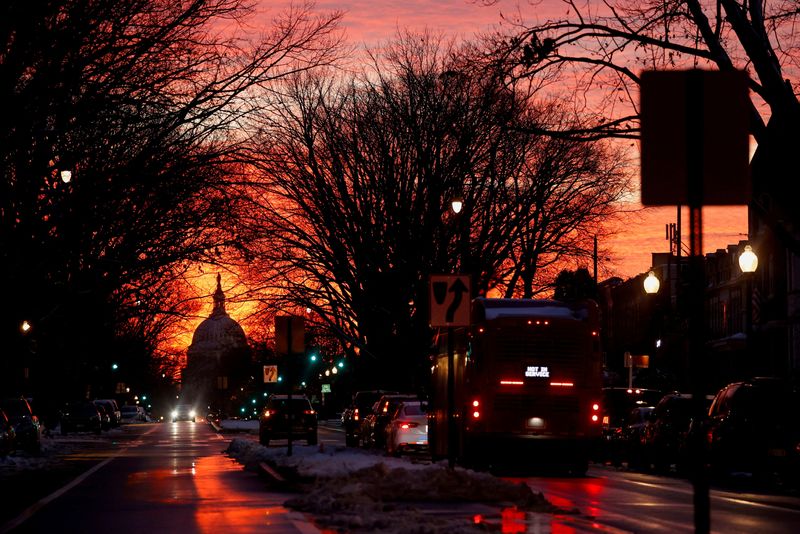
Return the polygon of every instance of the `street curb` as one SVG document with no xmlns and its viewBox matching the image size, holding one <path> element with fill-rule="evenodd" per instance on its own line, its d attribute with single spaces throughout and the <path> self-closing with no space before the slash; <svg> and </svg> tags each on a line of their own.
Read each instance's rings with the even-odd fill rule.
<svg viewBox="0 0 800 534">
<path fill-rule="evenodd" d="M 270 466 L 264 462 L 259 462 L 258 465 L 259 473 L 263 475 L 267 478 L 274 484 L 284 485 L 288 484 L 287 480 L 276 471 Z"/>
</svg>

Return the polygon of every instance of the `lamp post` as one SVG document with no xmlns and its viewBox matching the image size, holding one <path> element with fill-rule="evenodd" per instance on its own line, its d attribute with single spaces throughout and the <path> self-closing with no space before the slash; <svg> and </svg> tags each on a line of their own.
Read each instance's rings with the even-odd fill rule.
<svg viewBox="0 0 800 534">
<path fill-rule="evenodd" d="M 752 311 L 753 277 L 758 265 L 758 258 L 751 246 L 747 244 L 737 260 L 744 277 L 745 289 L 745 316 L 744 320 L 745 338 L 745 356 L 748 360 L 748 366 L 750 364 L 752 345 L 751 339 L 753 330 Z"/>
<path fill-rule="evenodd" d="M 456 441 L 455 398 L 455 355 L 454 328 L 451 326 L 447 326 L 447 352 L 448 358 L 447 381 L 447 445 L 448 467 L 452 470 L 455 466 L 456 448 Z M 460 245 L 461 226 L 460 215 L 463 208 L 463 201 L 460 197 L 456 197 L 451 202 L 451 209 L 455 215 L 456 223 L 456 229 L 458 233 L 458 244 Z M 458 245 L 459 257 L 459 263 L 462 270 L 464 260 L 462 248 Z"/>
</svg>

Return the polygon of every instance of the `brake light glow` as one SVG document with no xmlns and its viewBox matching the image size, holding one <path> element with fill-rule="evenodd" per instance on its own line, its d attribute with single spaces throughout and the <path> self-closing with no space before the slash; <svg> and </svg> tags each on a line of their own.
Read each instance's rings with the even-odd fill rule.
<svg viewBox="0 0 800 534">
<path fill-rule="evenodd" d="M 596 413 L 592 413 L 591 417 L 591 421 L 596 424 L 599 420 L 600 422 L 600 417 L 598 413 L 600 409 L 600 407 L 599 403 L 593 403 L 592 406 L 592 411 Z M 608 416 L 604 416 L 606 417 L 603 417 L 603 421 L 605 422 Z"/>
<path fill-rule="evenodd" d="M 312 409 L 308 409 L 310 410 L 304 410 L 304 412 L 303 413 L 307 415 L 312 415 L 316 412 Z"/>
<path fill-rule="evenodd" d="M 520 380 L 500 380 L 500 384 L 503 385 L 524 385 L 524 382 Z"/>
<path fill-rule="evenodd" d="M 551 381 L 550 386 L 559 387 L 573 387 L 575 383 L 571 382 L 552 382 Z"/>
<path fill-rule="evenodd" d="M 418 423 L 412 422 L 399 422 L 400 428 L 403 429 L 416 428 L 418 425 Z"/>
<path fill-rule="evenodd" d="M 387 413 L 388 412 L 388 408 L 389 402 L 387 401 L 384 405 L 383 409 L 383 413 Z"/>
<path fill-rule="evenodd" d="M 472 416 L 475 419 L 479 419 L 481 414 L 479 410 L 480 405 L 480 401 L 478 399 L 474 399 L 472 402 L 473 409 Z"/>
<path fill-rule="evenodd" d="M 359 419 L 359 410 L 357 407 L 354 412 L 354 418 L 353 416 L 354 421 L 358 421 Z"/>
<path fill-rule="evenodd" d="M 592 406 L 592 410 L 594 411 L 598 411 L 600 407 L 599 404 L 595 403 Z"/>
<path fill-rule="evenodd" d="M 272 414 L 273 413 L 269 410 L 265 410 L 263 414 L 265 418 L 269 418 Z"/>
</svg>

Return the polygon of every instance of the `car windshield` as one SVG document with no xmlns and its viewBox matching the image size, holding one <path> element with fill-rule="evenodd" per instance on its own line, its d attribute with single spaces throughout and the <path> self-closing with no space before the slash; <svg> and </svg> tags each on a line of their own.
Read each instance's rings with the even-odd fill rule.
<svg viewBox="0 0 800 534">
<path fill-rule="evenodd" d="M 417 403 L 419 404 L 408 404 L 404 405 L 403 410 L 404 415 L 410 416 L 421 415 L 427 415 L 427 404 Z"/>
<path fill-rule="evenodd" d="M 367 393 L 363 392 L 356 395 L 355 402 L 355 406 L 361 411 L 367 410 L 379 399 L 380 395 L 378 392 L 373 393 Z"/>
<path fill-rule="evenodd" d="M 303 412 L 312 409 L 308 400 L 303 398 L 292 399 L 291 406 L 291 412 L 294 414 Z M 269 409 L 282 412 L 286 412 L 289 406 L 289 402 L 288 399 L 272 399 L 269 403 Z"/>
<path fill-rule="evenodd" d="M 98 415 L 98 408 L 94 404 L 88 403 L 82 403 L 80 404 L 68 406 L 67 413 L 75 415 Z"/>
</svg>

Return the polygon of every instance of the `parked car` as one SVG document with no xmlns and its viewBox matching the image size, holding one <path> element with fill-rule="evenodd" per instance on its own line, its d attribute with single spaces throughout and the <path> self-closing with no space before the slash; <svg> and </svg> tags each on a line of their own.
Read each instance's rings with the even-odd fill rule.
<svg viewBox="0 0 800 534">
<path fill-rule="evenodd" d="M 12 425 L 4 411 L 0 408 L 0 457 L 4 457 L 11 453 L 15 450 L 16 442 L 16 436 L 13 425 Z"/>
<path fill-rule="evenodd" d="M 623 434 L 624 425 L 632 410 L 639 407 L 654 406 L 660 401 L 664 394 L 661 390 L 641 388 L 607 387 L 603 389 L 602 416 L 602 439 L 595 459 L 600 462 L 610 462 L 615 465 L 620 465 L 623 460 L 625 441 Z"/>
<path fill-rule="evenodd" d="M 373 406 L 369 414 L 363 418 L 360 428 L 360 441 L 362 446 L 366 448 L 374 447 L 379 448 L 383 448 L 384 444 L 386 427 L 393 413 L 401 402 L 419 400 L 417 396 L 412 394 L 384 394 L 380 398 Z"/>
<path fill-rule="evenodd" d="M 105 410 L 109 417 L 111 427 L 118 427 L 121 422 L 121 412 L 118 403 L 113 399 L 97 399 L 93 402 L 102 404 Z"/>
<path fill-rule="evenodd" d="M 316 445 L 318 440 L 317 429 L 317 415 L 308 398 L 303 395 L 293 395 L 290 404 L 288 395 L 273 394 L 269 398 L 266 405 L 259 418 L 259 441 L 263 446 L 268 446 L 270 441 L 276 439 L 287 439 L 291 430 L 292 439 L 305 439 L 308 445 Z"/>
<path fill-rule="evenodd" d="M 666 395 L 661 399 L 649 416 L 649 421 L 644 430 L 644 437 L 642 441 L 642 460 L 645 467 L 652 466 L 658 471 L 669 471 L 674 464 L 679 471 L 685 467 L 688 459 L 688 441 L 689 431 L 695 414 L 692 395 L 675 392 Z M 710 402 L 708 398 L 704 400 L 706 411 Z"/>
<path fill-rule="evenodd" d="M 342 426 L 345 432 L 345 446 L 358 447 L 360 439 L 360 427 L 363 420 L 380 397 L 385 394 L 398 394 L 393 391 L 371 390 L 359 391 L 354 394 L 350 406 L 343 410 L 341 418 Z"/>
<path fill-rule="evenodd" d="M 61 435 L 66 434 L 69 432 L 86 431 L 100 434 L 102 430 L 102 426 L 101 416 L 96 405 L 88 401 L 77 401 L 66 405 L 62 410 L 61 414 L 60 423 Z"/>
<path fill-rule="evenodd" d="M 424 450 L 428 448 L 428 438 L 427 403 L 419 401 L 406 401 L 399 403 L 386 426 L 385 446 L 387 454 L 397 456 L 407 451 L 414 450 Z"/>
<path fill-rule="evenodd" d="M 709 459 L 712 470 L 722 474 L 732 471 L 749 472 L 755 474 L 777 474 L 790 477 L 799 475 L 800 461 L 800 391 L 788 381 L 777 378 L 755 378 L 750 380 L 732 383 L 721 389 L 716 395 L 710 408 L 705 431 L 710 449 Z"/>
<path fill-rule="evenodd" d="M 93 403 L 97 409 L 101 419 L 101 430 L 109 430 L 112 425 L 112 417 L 110 413 L 108 405 L 97 401 L 93 401 Z"/>
<path fill-rule="evenodd" d="M 141 416 L 140 407 L 133 405 L 124 405 L 120 408 L 121 416 L 121 423 L 130 423 L 143 420 Z"/>
<path fill-rule="evenodd" d="M 30 405 L 24 397 L 17 398 L 8 398 L 3 400 L 0 406 L 5 413 L 14 430 L 17 448 L 34 452 L 39 451 L 41 447 L 41 426 L 38 417 L 34 414 Z"/>
<path fill-rule="evenodd" d="M 172 422 L 187 421 L 196 422 L 196 412 L 195 408 L 191 405 L 187 404 L 178 404 L 173 410 L 171 414 L 171 418 Z"/>
<path fill-rule="evenodd" d="M 651 415 L 655 407 L 653 406 L 641 406 L 632 409 L 622 428 L 620 440 L 621 440 L 620 448 L 622 457 L 628 464 L 629 468 L 634 468 L 641 467 L 644 462 L 644 442 L 645 430 L 650 420 Z"/>
</svg>

